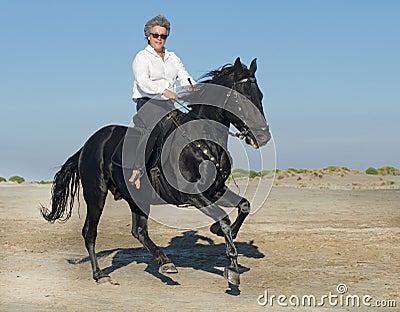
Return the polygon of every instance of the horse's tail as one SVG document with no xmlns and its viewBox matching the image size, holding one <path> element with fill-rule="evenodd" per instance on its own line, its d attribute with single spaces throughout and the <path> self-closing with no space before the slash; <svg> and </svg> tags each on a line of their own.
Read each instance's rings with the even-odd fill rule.
<svg viewBox="0 0 400 312">
<path fill-rule="evenodd" d="M 79 195 L 80 179 L 78 169 L 78 165 L 80 154 L 82 149 L 77 152 L 66 161 L 61 168 L 55 175 L 51 193 L 52 194 L 51 198 L 52 206 L 51 211 L 42 205 L 40 211 L 44 219 L 52 223 L 58 220 L 61 222 L 66 222 L 71 216 L 75 198 L 77 197 L 79 202 Z"/>
</svg>

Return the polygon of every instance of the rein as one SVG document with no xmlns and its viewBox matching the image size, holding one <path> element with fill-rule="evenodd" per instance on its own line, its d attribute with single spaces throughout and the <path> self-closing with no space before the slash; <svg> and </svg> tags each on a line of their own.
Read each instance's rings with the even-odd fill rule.
<svg viewBox="0 0 400 312">
<path fill-rule="evenodd" d="M 227 103 L 232 94 L 232 90 L 235 93 L 233 94 L 236 104 L 239 104 L 238 93 L 236 87 L 237 84 L 246 83 L 246 82 L 255 83 L 256 81 L 255 77 L 247 77 L 233 83 L 232 88 L 228 92 L 225 100 L 221 109 L 225 109 Z M 187 138 L 190 143 L 192 143 L 190 137 L 185 130 L 181 128 L 182 125 L 173 113 L 169 113 L 167 116 L 167 119 L 170 119 L 177 128 L 177 129 L 181 129 L 183 137 Z M 209 158 L 215 165 L 218 170 L 222 173 L 223 169 L 221 168 L 219 163 L 215 157 L 211 155 L 207 147 L 204 147 L 199 144 L 196 144 L 196 147 L 202 150 L 203 154 L 209 157 Z M 228 130 L 228 134 L 232 136 L 240 139 L 244 139 L 248 134 L 250 130 L 245 124 L 238 133 L 234 133 Z M 187 106 L 183 104 L 184 102 L 178 99 L 176 101 L 180 106 L 188 111 L 190 111 Z M 239 188 L 236 182 L 232 176 L 234 182 L 237 188 Z M 193 86 L 190 80 L 189 81 L 190 85 Z"/>
<path fill-rule="evenodd" d="M 242 79 L 238 81 L 234 81 L 232 87 L 228 92 L 226 96 L 226 98 L 222 106 L 222 109 L 225 109 L 227 103 L 232 94 L 232 91 L 234 91 L 234 96 L 236 104 L 239 104 L 236 86 L 238 84 L 250 82 L 251 83 L 255 83 L 257 78 L 253 77 L 248 77 Z M 245 138 L 248 134 L 249 133 L 249 129 L 245 124 L 242 129 L 237 133 L 232 132 L 228 130 L 228 134 L 234 137 L 241 139 Z M 172 115 L 174 114 L 170 114 L 167 118 L 172 120 L 176 127 L 180 128 L 181 125 L 177 119 Z M 175 101 L 183 108 L 189 112 L 189 108 L 185 105 L 182 103 L 185 103 L 178 99 Z M 195 88 L 189 78 L 188 80 L 192 88 Z M 185 132 L 183 136 L 188 137 L 186 133 Z"/>
</svg>

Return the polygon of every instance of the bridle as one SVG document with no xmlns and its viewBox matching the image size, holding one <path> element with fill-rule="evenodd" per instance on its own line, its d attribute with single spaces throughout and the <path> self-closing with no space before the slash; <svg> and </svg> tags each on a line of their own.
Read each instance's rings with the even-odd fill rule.
<svg viewBox="0 0 400 312">
<path fill-rule="evenodd" d="M 256 78 L 254 77 L 247 77 L 238 81 L 234 81 L 232 87 L 227 94 L 226 98 L 222 107 L 223 110 L 225 110 L 226 105 L 232 93 L 232 90 L 234 93 L 235 104 L 239 105 L 238 97 L 238 93 L 236 87 L 236 85 L 249 82 L 252 83 L 256 83 Z M 243 139 L 249 134 L 250 130 L 247 125 L 244 124 L 237 134 L 233 132 L 229 131 L 228 130 L 228 134 L 234 137 L 236 137 L 240 139 Z"/>
<path fill-rule="evenodd" d="M 222 106 L 221 112 L 223 112 L 233 92 L 234 99 L 236 104 L 239 105 L 239 98 L 237 88 L 235 87 L 239 84 L 251 82 L 249 83 L 256 83 L 256 77 L 248 77 L 237 81 L 234 81 L 232 87 L 227 93 L 226 98 Z M 203 147 L 199 144 L 196 144 L 196 147 L 201 150 L 205 155 L 209 157 L 209 160 L 213 162 L 218 170 L 223 174 L 223 168 L 221 168 L 219 163 L 215 157 L 211 155 L 207 147 Z M 241 128 L 238 133 L 234 133 L 228 130 L 228 134 L 234 137 L 238 137 L 239 139 L 243 139 L 248 136 L 250 130 L 245 123 Z M 190 140 L 190 135 L 186 133 L 186 131 L 181 128 L 181 124 L 171 112 L 167 117 L 167 118 L 172 120 L 176 127 L 182 131 L 181 135 L 186 138 L 187 138 L 189 142 L 193 143 L 191 139 Z M 189 111 L 187 107 L 178 101 L 177 101 L 181 106 L 185 108 Z"/>
<path fill-rule="evenodd" d="M 226 95 L 226 98 L 222 106 L 222 108 L 221 113 L 225 110 L 227 104 L 233 92 L 234 99 L 236 104 L 239 105 L 239 102 L 238 97 L 239 99 L 238 92 L 236 86 L 239 84 L 251 82 L 249 83 L 256 83 L 256 78 L 250 76 L 233 82 L 232 86 L 229 90 Z M 244 139 L 249 134 L 250 130 L 248 126 L 244 124 L 241 128 L 238 133 L 234 133 L 228 130 L 228 134 L 234 137 L 236 137 L 240 139 Z M 180 128 L 181 125 L 177 119 L 171 114 L 166 118 L 173 120 L 171 121 L 177 126 L 175 127 Z M 189 109 L 179 101 L 176 101 L 177 103 L 188 111 L 189 111 Z M 193 89 L 194 87 L 189 79 L 190 86 L 191 85 Z M 187 136 L 185 132 L 183 136 Z"/>
<path fill-rule="evenodd" d="M 234 81 L 232 86 L 227 94 L 227 97 L 222 107 L 224 110 L 226 105 L 231 95 L 232 91 L 234 91 L 234 95 L 235 101 L 238 105 L 238 93 L 236 87 L 236 85 L 249 82 L 252 83 L 256 83 L 256 78 L 254 77 L 246 77 L 248 78 L 244 78 L 238 81 Z"/>
</svg>

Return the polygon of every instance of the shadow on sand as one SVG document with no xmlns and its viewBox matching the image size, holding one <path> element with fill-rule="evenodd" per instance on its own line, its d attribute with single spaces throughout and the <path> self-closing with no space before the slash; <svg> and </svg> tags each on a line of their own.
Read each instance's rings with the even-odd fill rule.
<svg viewBox="0 0 400 312">
<path fill-rule="evenodd" d="M 205 236 L 199 235 L 197 231 L 185 231 L 183 235 L 172 238 L 168 245 L 162 248 L 178 269 L 180 268 L 191 268 L 214 274 L 223 277 L 223 269 L 227 264 L 225 243 L 215 244 L 213 240 Z M 173 275 L 165 275 L 158 272 L 159 267 L 152 255 L 143 247 L 137 248 L 119 248 L 101 251 L 97 253 L 98 259 L 112 255 L 112 265 L 103 269 L 104 273 L 109 274 L 132 263 L 147 264 L 145 271 L 157 278 L 162 282 L 168 285 L 181 285 L 170 277 Z M 264 254 L 259 251 L 257 246 L 252 241 L 248 243 L 242 242 L 235 242 L 239 255 L 249 258 L 263 258 Z M 88 256 L 82 259 L 67 260 L 71 264 L 82 264 L 90 261 Z M 239 295 L 240 291 L 237 286 L 231 285 L 227 293 L 233 295 Z M 239 265 L 240 273 L 242 274 L 250 270 L 250 268 Z"/>
</svg>

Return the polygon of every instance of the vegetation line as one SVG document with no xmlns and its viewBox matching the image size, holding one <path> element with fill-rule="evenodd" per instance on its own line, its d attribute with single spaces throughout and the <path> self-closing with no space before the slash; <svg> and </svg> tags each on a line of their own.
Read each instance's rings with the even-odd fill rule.
<svg viewBox="0 0 400 312">
<path fill-rule="evenodd" d="M 344 175 L 348 173 L 352 173 L 374 175 L 400 175 L 400 169 L 390 166 L 386 166 L 379 168 L 370 167 L 365 170 L 366 171 L 352 170 L 345 167 L 333 166 L 329 166 L 321 169 L 304 169 L 288 168 L 284 170 L 279 169 L 271 170 L 263 170 L 261 171 L 249 170 L 238 168 L 233 169 L 229 178 L 248 178 L 252 179 L 256 178 L 271 177 L 276 173 L 280 173 L 280 176 L 285 175 L 289 175 L 306 173 L 316 175 L 322 175 L 326 173 L 332 172 Z M 18 175 L 10 176 L 8 180 L 0 175 L 0 183 L 5 182 L 11 182 L 19 184 L 26 182 L 24 178 Z M 40 181 L 31 181 L 27 183 L 46 184 L 50 184 L 54 181 L 46 181 L 42 180 Z"/>
</svg>

